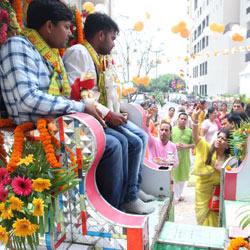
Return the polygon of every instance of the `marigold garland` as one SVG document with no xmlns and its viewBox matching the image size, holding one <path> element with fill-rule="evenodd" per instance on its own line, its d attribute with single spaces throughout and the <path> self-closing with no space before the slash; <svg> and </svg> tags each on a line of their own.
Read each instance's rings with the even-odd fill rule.
<svg viewBox="0 0 250 250">
<path fill-rule="evenodd" d="M 63 57 L 63 56 L 65 52 L 65 48 L 60 48 L 59 51 L 60 56 Z"/>
<path fill-rule="evenodd" d="M 238 237 L 235 239 L 230 240 L 230 246 L 227 247 L 227 250 L 237 250 L 241 247 L 245 247 L 245 248 L 250 250 L 249 244 L 246 240 L 245 241 L 243 237 Z"/>
<path fill-rule="evenodd" d="M 7 170 L 10 172 L 15 172 L 18 167 L 17 163 L 19 162 L 22 155 L 23 149 L 24 138 L 24 134 L 25 132 L 33 129 L 33 124 L 30 122 L 28 122 L 21 125 L 17 126 L 15 130 L 14 131 L 14 138 L 13 149 L 11 157 L 7 166 Z"/>
<path fill-rule="evenodd" d="M 13 7 L 15 10 L 18 23 L 21 29 L 23 29 L 22 16 L 22 1 L 20 0 L 14 0 L 13 3 Z"/>
<path fill-rule="evenodd" d="M 84 37 L 83 33 L 82 20 L 80 12 L 79 12 L 77 8 L 75 12 L 76 22 L 77 33 L 78 39 L 78 43 L 81 44 L 82 44 Z"/>
<path fill-rule="evenodd" d="M 7 154 L 4 147 L 4 135 L 2 131 L 0 131 L 0 159 L 5 163 L 3 164 L 7 165 L 7 161 L 6 158 Z M 9 119 L 0 119 L 0 128 L 4 127 L 8 127 L 13 126 L 13 120 Z"/>
<path fill-rule="evenodd" d="M 49 123 L 54 119 L 40 119 L 37 123 L 37 128 L 40 134 L 40 138 L 44 149 L 45 151 L 47 160 L 51 167 L 54 168 L 60 167 L 62 166 L 60 162 L 56 159 L 55 152 L 52 143 L 52 138 L 47 129 L 47 124 Z"/>
</svg>

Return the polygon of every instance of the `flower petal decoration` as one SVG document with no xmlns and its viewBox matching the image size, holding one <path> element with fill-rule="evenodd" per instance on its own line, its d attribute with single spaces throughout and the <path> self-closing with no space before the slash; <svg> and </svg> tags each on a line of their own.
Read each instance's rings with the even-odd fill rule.
<svg viewBox="0 0 250 250">
<path fill-rule="evenodd" d="M 32 235 L 34 232 L 34 228 L 32 226 L 31 222 L 25 218 L 21 219 L 18 219 L 14 222 L 13 227 L 14 230 L 13 231 L 14 235 L 23 237 L 27 237 L 28 235 Z"/>
<path fill-rule="evenodd" d="M 6 201 L 9 202 L 11 204 L 10 207 L 10 209 L 18 211 L 22 211 L 21 210 L 23 206 L 23 201 L 22 201 L 17 197 L 13 196 L 11 197 Z"/>
<path fill-rule="evenodd" d="M 35 206 L 33 214 L 35 216 L 42 216 L 44 213 L 44 201 L 40 198 L 36 198 L 38 199 L 34 199 L 32 202 L 34 205 Z"/>
<path fill-rule="evenodd" d="M 9 185 L 11 181 L 11 179 L 9 173 L 6 168 L 0 168 L 0 185 Z"/>
<path fill-rule="evenodd" d="M 5 200 L 8 195 L 8 190 L 5 190 L 4 186 L 2 185 L 0 185 L 0 200 L 3 202 L 5 202 Z"/>
<path fill-rule="evenodd" d="M 14 217 L 12 210 L 10 208 L 6 209 L 5 207 L 5 203 L 0 203 L 0 213 L 1 211 L 0 217 L 4 219 L 12 219 L 10 218 Z"/>
<path fill-rule="evenodd" d="M 31 181 L 34 183 L 32 185 L 33 189 L 38 192 L 43 192 L 46 188 L 48 191 L 51 185 L 52 185 L 49 179 L 45 179 L 39 178 Z"/>
<path fill-rule="evenodd" d="M 7 244 L 9 240 L 9 234 L 6 230 L 5 228 L 0 225 L 0 241 L 1 241 L 5 244 Z"/>
<path fill-rule="evenodd" d="M 19 176 L 14 178 L 11 184 L 14 192 L 15 192 L 15 194 L 22 196 L 28 196 L 33 190 L 32 186 L 32 182 L 29 178 L 25 179 L 25 176 L 21 177 Z"/>
</svg>

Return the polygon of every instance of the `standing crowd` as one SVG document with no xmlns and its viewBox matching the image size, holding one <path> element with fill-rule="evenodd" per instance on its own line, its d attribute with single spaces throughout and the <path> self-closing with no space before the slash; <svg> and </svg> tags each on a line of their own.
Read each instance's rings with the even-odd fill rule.
<svg viewBox="0 0 250 250">
<path fill-rule="evenodd" d="M 168 157 L 170 151 L 174 156 L 175 161 L 172 165 L 173 169 L 173 176 L 174 184 L 173 186 L 175 205 L 184 200 L 183 192 L 185 184 L 189 179 L 190 175 L 197 175 L 196 184 L 195 207 L 197 224 L 207 226 L 218 226 L 218 207 L 213 207 L 211 201 L 220 184 L 220 174 L 223 163 L 227 160 L 230 155 L 230 146 L 229 141 L 233 130 L 239 128 L 242 122 L 249 119 L 248 109 L 250 108 L 250 103 L 244 110 L 244 103 L 240 100 L 235 100 L 231 111 L 229 111 L 226 103 L 222 103 L 220 107 L 214 102 L 209 109 L 206 101 L 201 101 L 197 104 L 193 104 L 185 103 L 183 99 L 177 108 L 171 107 L 168 110 L 168 114 L 157 121 L 159 125 L 155 125 L 154 118 L 158 112 L 157 106 L 149 102 L 149 106 L 144 104 L 149 101 L 147 100 L 142 104 L 146 113 L 146 131 L 149 137 L 148 146 L 148 160 L 155 162 L 159 161 L 159 158 L 165 160 L 167 165 L 169 160 Z M 192 170 L 191 165 L 190 155 L 195 154 L 195 161 Z M 236 149 L 234 154 L 237 154 Z"/>
</svg>

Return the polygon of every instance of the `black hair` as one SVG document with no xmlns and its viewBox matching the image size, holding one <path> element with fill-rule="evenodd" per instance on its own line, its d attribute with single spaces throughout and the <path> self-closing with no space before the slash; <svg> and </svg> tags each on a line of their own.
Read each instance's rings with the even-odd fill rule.
<svg viewBox="0 0 250 250">
<path fill-rule="evenodd" d="M 234 112 L 239 115 L 242 121 L 246 121 L 249 120 L 249 119 L 245 111 L 243 110 L 238 110 L 234 111 Z"/>
<path fill-rule="evenodd" d="M 207 112 L 206 117 L 207 120 L 209 118 L 209 114 L 212 114 L 215 110 L 215 108 L 214 107 L 210 107 Z"/>
<path fill-rule="evenodd" d="M 234 105 L 236 103 L 242 104 L 241 105 L 243 109 L 245 105 L 244 102 L 238 99 L 234 101 L 233 104 Z"/>
<path fill-rule="evenodd" d="M 105 32 L 109 32 L 114 31 L 117 35 L 119 32 L 119 28 L 115 21 L 113 20 L 107 15 L 103 13 L 92 13 L 94 14 L 90 14 L 86 19 L 84 26 L 84 34 L 86 39 L 88 40 L 93 38 L 95 34 L 101 30 L 102 30 Z"/>
<path fill-rule="evenodd" d="M 205 163 L 206 165 L 210 165 L 212 160 L 212 157 L 216 149 L 215 147 L 215 143 L 213 143 L 211 147 L 211 149 L 209 153 L 208 154 L 207 159 Z M 229 130 L 225 129 L 221 129 L 218 133 L 217 136 L 222 133 L 224 133 L 226 136 L 227 141 L 231 138 L 231 134 Z M 229 148 L 225 150 L 224 153 L 227 157 L 230 153 L 230 147 L 227 147 Z"/>
<path fill-rule="evenodd" d="M 221 108 L 224 104 L 227 108 L 227 103 L 223 102 L 221 105 Z"/>
<path fill-rule="evenodd" d="M 246 109 L 245 107 L 245 111 L 248 117 L 250 118 L 250 104 L 247 104 Z"/>
<path fill-rule="evenodd" d="M 171 107 L 167 110 L 170 111 L 172 108 L 175 112 L 175 108 L 173 107 Z"/>
<path fill-rule="evenodd" d="M 66 5 L 58 0 L 33 0 L 29 5 L 27 13 L 27 24 L 28 28 L 34 29 L 38 31 L 49 19 L 55 26 L 60 21 L 71 21 L 73 17 L 73 13 L 72 12 Z"/>
<path fill-rule="evenodd" d="M 229 123 L 233 123 L 236 128 L 239 128 L 241 123 L 241 118 L 239 114 L 237 114 L 239 113 L 235 111 L 233 112 L 228 114 L 222 119 L 227 119 Z"/>
<path fill-rule="evenodd" d="M 188 120 L 188 116 L 187 113 L 183 112 L 181 112 L 178 116 L 179 119 L 181 115 L 185 115 L 187 118 Z"/>
<path fill-rule="evenodd" d="M 202 105 L 204 105 L 206 102 L 206 100 L 201 100 L 200 103 Z"/>
<path fill-rule="evenodd" d="M 170 128 L 170 131 L 172 131 L 172 125 L 168 122 L 164 120 L 162 120 L 160 124 L 160 125 L 164 124 L 168 124 Z"/>
</svg>

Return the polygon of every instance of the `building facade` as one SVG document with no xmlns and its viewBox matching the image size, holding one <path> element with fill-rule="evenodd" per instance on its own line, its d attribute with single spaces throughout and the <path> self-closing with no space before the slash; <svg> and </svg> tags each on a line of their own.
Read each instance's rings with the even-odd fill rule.
<svg viewBox="0 0 250 250">
<path fill-rule="evenodd" d="M 248 29 L 250 28 L 250 9 L 250 0 L 189 0 L 188 3 L 189 8 L 188 12 L 193 21 L 194 25 L 190 35 L 189 46 L 190 55 L 192 58 L 189 62 L 188 68 L 191 76 L 188 81 L 189 87 L 189 91 L 197 94 L 213 96 L 213 95 L 229 93 L 230 94 L 238 94 L 240 91 L 241 74 L 245 69 L 250 59 L 250 52 L 240 52 L 239 46 L 247 46 L 247 39 L 250 35 L 250 31 L 248 31 L 246 39 L 242 42 L 234 42 L 230 36 L 231 29 L 234 24 L 242 25 L 244 27 Z M 217 36 L 211 35 L 207 35 L 205 28 L 209 26 L 212 22 L 219 24 L 224 24 L 225 30 L 223 33 Z"/>
</svg>

